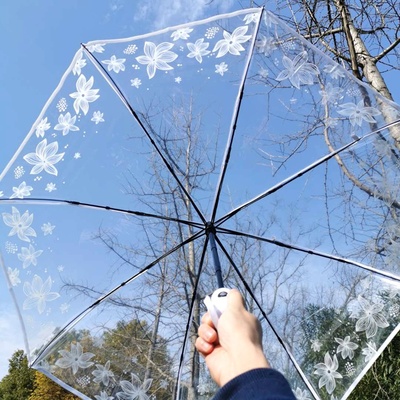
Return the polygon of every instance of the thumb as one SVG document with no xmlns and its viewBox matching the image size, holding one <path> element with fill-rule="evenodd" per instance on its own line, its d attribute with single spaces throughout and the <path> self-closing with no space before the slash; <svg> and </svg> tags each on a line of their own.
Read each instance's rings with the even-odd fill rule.
<svg viewBox="0 0 400 400">
<path fill-rule="evenodd" d="M 245 309 L 244 299 L 238 289 L 231 289 L 228 294 L 228 299 L 227 297 L 228 303 L 228 308 L 229 308 L 233 310 L 241 310 Z"/>
</svg>

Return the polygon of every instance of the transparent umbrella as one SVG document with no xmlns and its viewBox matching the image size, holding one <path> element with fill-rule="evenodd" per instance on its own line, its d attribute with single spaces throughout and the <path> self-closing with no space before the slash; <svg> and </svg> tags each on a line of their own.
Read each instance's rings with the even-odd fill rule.
<svg viewBox="0 0 400 400">
<path fill-rule="evenodd" d="M 249 309 L 261 319 L 270 363 L 288 377 L 297 398 L 345 399 L 399 329 L 400 295 L 399 195 L 400 107 L 374 92 L 262 7 L 231 13 L 126 39 L 93 41 L 82 46 L 23 142 L 0 176 L 1 240 L 1 261 L 19 316 L 31 365 L 83 399 L 190 399 L 210 397 L 216 389 L 194 348 L 197 327 L 204 308 L 202 299 L 220 286 L 240 288 Z"/>
</svg>

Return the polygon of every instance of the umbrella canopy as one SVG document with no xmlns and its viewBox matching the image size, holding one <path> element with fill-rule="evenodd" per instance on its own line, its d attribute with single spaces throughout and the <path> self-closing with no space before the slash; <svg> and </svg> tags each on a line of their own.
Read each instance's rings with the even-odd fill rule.
<svg viewBox="0 0 400 400">
<path fill-rule="evenodd" d="M 298 398 L 345 399 L 400 328 L 399 207 L 400 107 L 370 89 L 264 9 L 244 10 L 126 39 L 97 41 L 83 44 L 27 136 L 1 175 L 1 261 L 19 314 L 31 365 L 83 399 L 192 399 L 211 396 L 215 389 L 193 345 L 203 308 L 202 299 L 220 285 L 239 288 L 247 300 L 248 308 L 261 318 L 270 363 L 287 375 Z"/>
</svg>

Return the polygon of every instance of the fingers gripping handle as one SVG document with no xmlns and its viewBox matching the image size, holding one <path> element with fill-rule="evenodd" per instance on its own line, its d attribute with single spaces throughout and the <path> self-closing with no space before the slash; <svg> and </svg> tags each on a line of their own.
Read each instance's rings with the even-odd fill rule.
<svg viewBox="0 0 400 400">
<path fill-rule="evenodd" d="M 211 317 L 213 323 L 216 329 L 218 329 L 218 321 L 220 317 L 225 310 L 227 306 L 227 296 L 230 290 L 226 288 L 220 288 L 215 291 L 211 296 L 206 296 L 204 302 Z"/>
</svg>

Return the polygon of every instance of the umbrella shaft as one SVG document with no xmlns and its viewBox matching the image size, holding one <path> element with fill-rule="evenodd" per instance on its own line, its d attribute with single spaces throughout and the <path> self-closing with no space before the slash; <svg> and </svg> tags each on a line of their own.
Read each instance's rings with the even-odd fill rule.
<svg viewBox="0 0 400 400">
<path fill-rule="evenodd" d="M 220 288 L 224 287 L 223 283 L 221 267 L 219 258 L 218 254 L 215 240 L 215 236 L 213 232 L 209 231 L 208 234 L 212 255 L 214 263 L 215 271 L 218 283 L 218 288 Z"/>
</svg>

